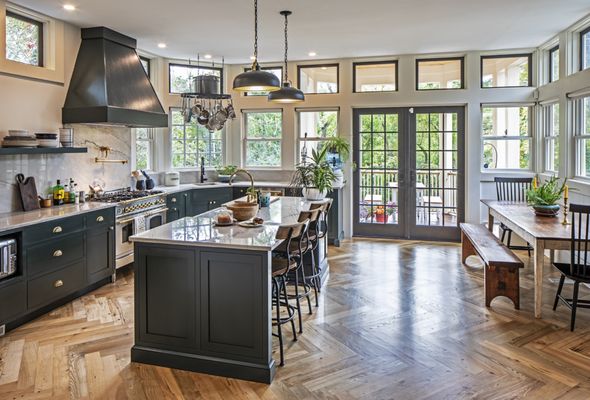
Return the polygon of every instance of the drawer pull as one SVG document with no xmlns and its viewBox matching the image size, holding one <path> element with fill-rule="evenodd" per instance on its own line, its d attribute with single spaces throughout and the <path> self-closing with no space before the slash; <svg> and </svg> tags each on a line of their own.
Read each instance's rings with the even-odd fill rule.
<svg viewBox="0 0 590 400">
<path fill-rule="evenodd" d="M 58 288 L 64 285 L 64 282 L 61 280 L 56 280 L 53 285 L 56 288 Z"/>
<path fill-rule="evenodd" d="M 176 198 L 172 198 L 171 201 L 172 203 L 176 203 L 177 201 L 177 199 Z"/>
<path fill-rule="evenodd" d="M 104 221 L 104 217 L 102 216 L 98 216 L 96 219 L 97 222 L 102 222 Z"/>
<path fill-rule="evenodd" d="M 53 256 L 56 257 L 61 257 L 63 254 L 64 253 L 60 250 L 56 250 L 55 252 L 54 250 Z"/>
<path fill-rule="evenodd" d="M 56 234 L 59 233 L 61 233 L 63 230 L 61 226 L 57 226 L 53 228 L 52 232 Z"/>
</svg>

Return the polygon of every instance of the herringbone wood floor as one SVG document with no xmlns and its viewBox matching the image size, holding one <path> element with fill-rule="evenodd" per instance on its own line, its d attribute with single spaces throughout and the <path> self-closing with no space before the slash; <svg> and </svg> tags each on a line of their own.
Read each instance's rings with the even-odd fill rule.
<svg viewBox="0 0 590 400">
<path fill-rule="evenodd" d="M 571 334 L 567 328 L 569 313 L 565 307 L 550 311 L 555 285 L 546 280 L 544 321 L 533 319 L 531 265 L 525 253 L 519 253 L 528 264 L 522 274 L 521 311 L 515 311 L 508 300 L 496 299 L 489 310 L 483 306 L 482 269 L 461 266 L 459 259 L 459 246 L 452 244 L 380 241 L 355 239 L 330 250 L 331 276 L 322 294 L 320 306 L 312 316 L 305 315 L 304 333 L 297 342 L 288 342 L 286 367 L 280 368 L 271 386 L 145 365 L 130 363 L 129 351 L 133 341 L 133 273 L 122 273 L 115 284 L 106 286 L 13 331 L 0 339 L 0 399 L 86 398 L 115 399 L 158 399 L 175 398 L 198 399 L 448 399 L 467 398 L 488 399 L 590 399 L 590 310 L 580 310 L 577 330 Z"/>
</svg>

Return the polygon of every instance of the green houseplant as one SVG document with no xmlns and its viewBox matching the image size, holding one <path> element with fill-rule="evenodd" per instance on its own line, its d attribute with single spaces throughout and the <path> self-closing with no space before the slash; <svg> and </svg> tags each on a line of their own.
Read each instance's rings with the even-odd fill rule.
<svg viewBox="0 0 590 400">
<path fill-rule="evenodd" d="M 218 180 L 221 182 L 228 182 L 231 175 L 237 171 L 238 167 L 234 165 L 228 165 L 224 166 L 220 166 L 216 167 L 216 171 L 218 175 Z"/>
<path fill-rule="evenodd" d="M 326 158 L 328 146 L 324 146 L 319 149 L 312 149 L 311 156 L 307 156 L 303 162 L 297 165 L 291 181 L 291 186 L 303 188 L 303 195 L 309 200 L 320 200 L 325 198 L 326 194 L 332 191 L 333 187 L 333 183 L 336 177 Z"/>
<path fill-rule="evenodd" d="M 556 202 L 561 199 L 561 198 L 566 186 L 566 179 L 560 184 L 559 179 L 555 176 L 553 176 L 543 184 L 539 185 L 536 184 L 536 178 L 534 178 L 532 187 L 527 190 L 526 194 L 528 203 L 532 206 L 536 214 L 542 216 L 556 216 L 561 206 Z"/>
</svg>

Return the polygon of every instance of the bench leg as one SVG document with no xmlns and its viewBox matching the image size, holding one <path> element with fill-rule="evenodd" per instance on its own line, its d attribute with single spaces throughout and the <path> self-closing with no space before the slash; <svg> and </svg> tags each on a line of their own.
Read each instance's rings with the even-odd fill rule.
<svg viewBox="0 0 590 400">
<path fill-rule="evenodd" d="M 486 266 L 484 278 L 485 282 L 485 299 L 486 307 L 489 307 L 493 299 L 498 296 L 504 296 L 512 300 L 516 309 L 520 310 L 519 295 L 519 268 Z"/>
<path fill-rule="evenodd" d="M 477 255 L 477 254 L 472 244 L 467 236 L 462 232 L 461 233 L 462 252 L 461 256 L 463 265 L 468 257 L 473 255 Z"/>
</svg>

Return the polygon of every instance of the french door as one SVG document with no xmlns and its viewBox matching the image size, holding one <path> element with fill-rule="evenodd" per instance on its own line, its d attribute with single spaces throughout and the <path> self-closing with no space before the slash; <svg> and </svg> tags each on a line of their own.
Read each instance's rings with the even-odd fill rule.
<svg viewBox="0 0 590 400">
<path fill-rule="evenodd" d="M 459 223 L 464 219 L 464 109 L 460 107 L 430 107 L 426 108 L 400 108 L 356 109 L 354 113 L 354 161 L 357 167 L 354 173 L 354 214 L 353 235 L 362 236 L 459 241 Z"/>
</svg>

